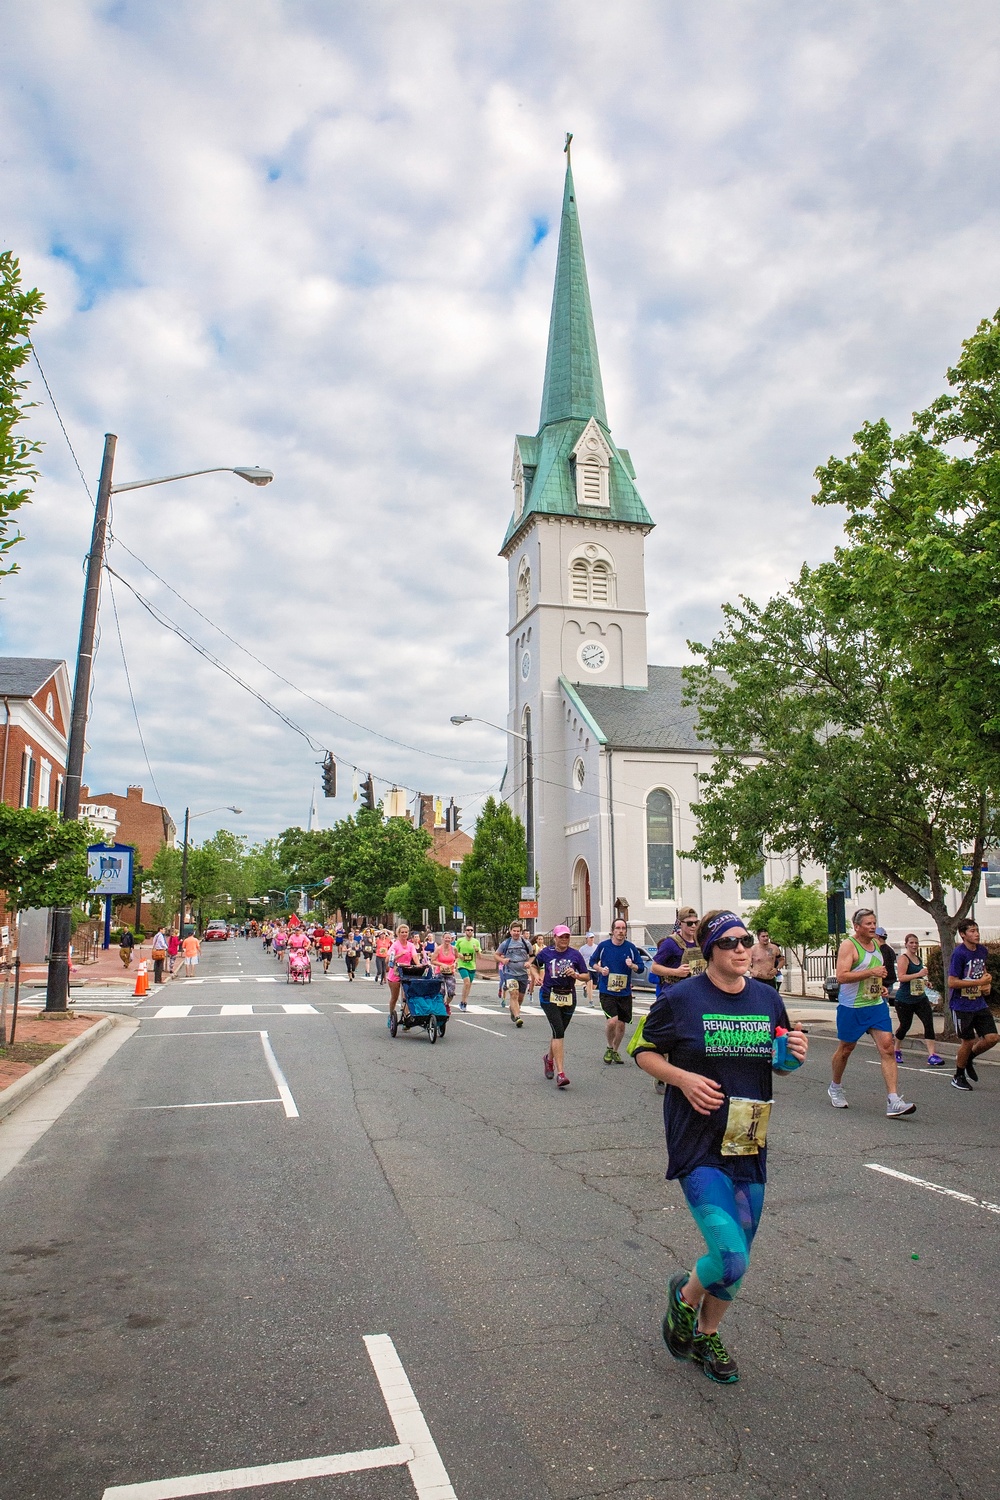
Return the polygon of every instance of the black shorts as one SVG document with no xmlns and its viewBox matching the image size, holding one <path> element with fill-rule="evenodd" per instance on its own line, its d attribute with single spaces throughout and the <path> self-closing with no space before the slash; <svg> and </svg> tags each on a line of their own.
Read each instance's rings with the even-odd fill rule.
<svg viewBox="0 0 1000 1500">
<path fill-rule="evenodd" d="M 960 1036 L 963 1041 L 969 1041 L 977 1037 L 984 1038 L 988 1036 L 997 1034 L 997 1026 L 994 1016 L 988 1007 L 971 1012 L 955 1012 L 956 1025 Z"/>
<path fill-rule="evenodd" d="M 571 1005 L 556 1005 L 544 996 L 540 999 L 541 1007 L 549 1022 L 550 1028 L 554 1039 L 562 1039 L 575 1011 L 576 1000 L 575 994 Z"/>
<path fill-rule="evenodd" d="M 904 1040 L 915 1017 L 923 1023 L 925 1039 L 935 1040 L 934 1018 L 932 1007 L 925 995 L 907 1002 L 899 999 L 894 1000 L 894 1004 L 899 1022 L 895 1035 L 898 1040 Z"/>
<path fill-rule="evenodd" d="M 599 998 L 603 1011 L 608 1018 L 626 1023 L 631 1023 L 633 1016 L 633 997 L 631 992 L 619 992 L 615 993 L 600 993 Z"/>
<path fill-rule="evenodd" d="M 524 997 L 527 991 L 528 985 L 528 979 L 527 975 L 508 974 L 502 981 L 502 987 L 505 992 L 508 985 L 517 985 L 520 997 Z"/>
</svg>

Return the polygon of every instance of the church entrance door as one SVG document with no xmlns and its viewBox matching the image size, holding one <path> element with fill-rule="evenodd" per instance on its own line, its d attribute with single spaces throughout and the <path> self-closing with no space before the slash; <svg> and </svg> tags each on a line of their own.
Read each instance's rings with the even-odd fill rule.
<svg viewBox="0 0 1000 1500">
<path fill-rule="evenodd" d="M 584 936 L 591 926 L 591 892 L 589 870 L 586 860 L 579 859 L 575 866 L 573 880 L 573 919 L 574 935 Z"/>
</svg>

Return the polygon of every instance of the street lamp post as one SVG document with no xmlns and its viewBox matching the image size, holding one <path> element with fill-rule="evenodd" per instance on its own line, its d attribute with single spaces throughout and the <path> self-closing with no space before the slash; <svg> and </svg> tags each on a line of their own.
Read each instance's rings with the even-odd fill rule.
<svg viewBox="0 0 1000 1500">
<path fill-rule="evenodd" d="M 102 571 L 104 564 L 110 500 L 113 494 L 214 472 L 233 472 L 254 485 L 266 485 L 274 477 L 270 471 L 252 467 L 206 469 L 115 485 L 113 475 L 117 436 L 109 432 L 106 436 L 89 554 L 74 684 L 71 724 L 64 783 L 63 820 L 78 820 L 88 710 Z M 67 1009 L 69 989 L 69 951 L 72 922 L 71 907 L 57 907 L 53 911 L 45 1006 L 47 1012 Z"/>
<path fill-rule="evenodd" d="M 499 726 L 475 716 L 463 715 L 451 716 L 451 723 L 456 726 L 471 722 L 478 722 L 522 741 L 526 747 L 525 761 L 526 785 L 525 809 L 526 815 L 526 884 L 534 892 L 536 885 L 533 777 L 533 752 L 531 732 L 531 720 L 529 714 L 526 721 L 528 733 L 524 734 L 503 726 Z M 533 920 L 529 925 L 529 932 L 533 935 Z"/>
<path fill-rule="evenodd" d="M 206 810 L 192 815 L 188 806 L 185 810 L 181 881 L 179 922 L 178 927 L 179 938 L 183 941 L 186 910 L 189 837 L 189 824 L 192 819 L 209 815 L 214 812 L 226 810 L 238 815 L 242 815 L 242 809 L 231 805 Z"/>
</svg>

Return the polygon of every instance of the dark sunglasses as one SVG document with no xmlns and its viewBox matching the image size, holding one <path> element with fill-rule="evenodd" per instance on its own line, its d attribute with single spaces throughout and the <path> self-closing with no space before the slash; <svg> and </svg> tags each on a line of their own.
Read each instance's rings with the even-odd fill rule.
<svg viewBox="0 0 1000 1500">
<path fill-rule="evenodd" d="M 724 937 L 717 940 L 713 946 L 726 951 L 731 951 L 739 947 L 747 949 L 754 948 L 755 938 L 747 933 L 740 937 Z"/>
</svg>

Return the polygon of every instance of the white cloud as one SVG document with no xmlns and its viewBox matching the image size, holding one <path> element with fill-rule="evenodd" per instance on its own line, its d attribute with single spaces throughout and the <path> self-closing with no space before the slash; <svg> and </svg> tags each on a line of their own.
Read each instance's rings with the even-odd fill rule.
<svg viewBox="0 0 1000 1500">
<path fill-rule="evenodd" d="M 261 0 L 180 0 L 169 5 L 45 0 L 7 13 L 0 87 L 6 240 L 50 301 L 37 342 L 80 457 L 94 483 L 105 429 L 118 431 L 121 479 L 219 463 L 260 462 L 279 476 L 263 493 L 224 475 L 118 499 L 115 529 L 128 546 L 285 679 L 250 662 L 119 551 L 119 570 L 317 738 L 375 773 L 466 802 L 500 776 L 503 742 L 484 729 L 451 730 L 452 711 L 501 720 L 506 707 L 505 573 L 496 553 L 509 513 L 510 440 L 537 422 L 555 238 L 533 245 L 539 223 L 558 224 L 564 128 L 574 129 L 576 174 L 613 433 L 631 450 L 656 529 L 647 548 L 651 660 L 681 660 L 686 637 L 712 633 L 721 601 L 742 589 L 764 596 L 835 544 L 838 517 L 809 506 L 813 470 L 869 416 L 900 422 L 935 393 L 960 341 L 1000 300 L 994 119 L 1000 15 L 984 2 L 875 8 L 858 3 L 572 3 L 377 3 L 358 8 Z M 117 599 L 143 727 L 159 787 L 173 810 L 237 801 L 256 836 L 306 818 L 317 756 L 259 705 L 153 622 L 119 585 Z M 46 441 L 44 478 L 23 523 L 22 574 L 5 589 L 4 651 L 73 656 L 90 508 L 47 405 L 32 422 Z M 86 776 L 94 788 L 146 781 L 109 607 L 105 608 Z M 361 733 L 300 699 L 290 681 L 360 722 L 437 753 L 495 760 L 480 766 L 415 755 Z"/>
</svg>

